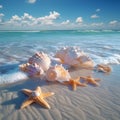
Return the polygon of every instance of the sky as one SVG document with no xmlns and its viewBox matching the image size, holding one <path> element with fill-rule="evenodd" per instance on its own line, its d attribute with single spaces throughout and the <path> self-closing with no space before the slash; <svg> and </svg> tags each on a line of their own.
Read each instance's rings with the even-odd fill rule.
<svg viewBox="0 0 120 120">
<path fill-rule="evenodd" d="M 92 30 L 96 29 L 115 30 L 120 30 L 120 0 L 0 0 L 0 30 L 60 30 L 64 29 L 68 30 L 75 29 L 83 29 L 87 30 L 91 29 Z"/>
</svg>

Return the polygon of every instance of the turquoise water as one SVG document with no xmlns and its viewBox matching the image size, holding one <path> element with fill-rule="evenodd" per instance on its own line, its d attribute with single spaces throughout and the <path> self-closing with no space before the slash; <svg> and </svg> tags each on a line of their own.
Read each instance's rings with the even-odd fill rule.
<svg viewBox="0 0 120 120">
<path fill-rule="evenodd" d="M 54 31 L 56 30 L 52 31 L 1 31 L 0 34 L 0 83 L 4 83 L 17 81 L 19 79 L 27 77 L 18 70 L 18 65 L 27 61 L 28 58 L 38 51 L 42 51 L 46 53 L 50 56 L 53 56 L 56 52 L 58 50 L 62 47 L 69 46 L 76 46 L 80 48 L 86 53 L 93 59 L 95 64 L 101 63 L 110 64 L 120 64 L 120 32 L 118 31 L 84 31 L 72 30 L 66 31 L 68 30 Z M 12 77 L 14 78 L 12 81 L 8 79 L 8 77 Z"/>
</svg>

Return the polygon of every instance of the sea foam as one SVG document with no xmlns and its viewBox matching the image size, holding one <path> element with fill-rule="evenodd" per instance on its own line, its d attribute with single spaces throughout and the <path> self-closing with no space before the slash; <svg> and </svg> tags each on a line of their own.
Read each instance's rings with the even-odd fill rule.
<svg viewBox="0 0 120 120">
<path fill-rule="evenodd" d="M 17 71 L 15 72 L 4 74 L 3 73 L 0 77 L 0 84 L 14 83 L 15 82 L 23 80 L 28 79 L 28 76 L 24 73 L 20 71 Z"/>
</svg>

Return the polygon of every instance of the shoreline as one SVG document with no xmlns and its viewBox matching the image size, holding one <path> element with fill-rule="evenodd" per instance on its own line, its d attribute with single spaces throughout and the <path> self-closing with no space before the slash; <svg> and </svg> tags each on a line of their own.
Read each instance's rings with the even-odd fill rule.
<svg viewBox="0 0 120 120">
<path fill-rule="evenodd" d="M 120 119 L 120 102 L 119 104 L 120 94 L 119 96 L 120 89 L 119 87 L 120 83 L 119 79 L 120 77 L 119 72 L 120 70 L 119 65 L 113 65 L 112 68 L 112 72 L 108 75 L 98 72 L 94 72 L 92 73 L 95 78 L 101 78 L 100 85 L 99 87 L 94 87 L 90 85 L 86 87 L 77 87 L 77 91 L 73 91 L 72 92 L 71 87 L 62 85 L 58 83 L 47 83 L 46 81 L 42 80 L 41 81 L 36 79 L 32 79 L 20 81 L 8 85 L 4 85 L 0 86 L 0 103 L 1 101 L 0 110 L 0 119 L 3 120 L 25 120 L 29 119 L 30 120 L 34 119 L 43 120 L 53 120 L 57 119 L 62 120 L 67 119 L 74 120 L 72 119 L 79 120 L 81 117 L 81 120 L 86 120 L 90 119 L 95 120 L 111 120 Z M 50 110 L 44 108 L 37 104 L 33 104 L 24 109 L 19 109 L 19 108 L 22 103 L 27 97 L 27 96 L 22 93 L 20 89 L 26 88 L 34 90 L 38 85 L 40 85 L 43 92 L 54 92 L 55 94 L 56 95 L 50 97 L 45 100 L 50 104 L 51 108 Z M 72 75 L 74 76 L 79 74 L 79 72 L 77 72 Z"/>
</svg>

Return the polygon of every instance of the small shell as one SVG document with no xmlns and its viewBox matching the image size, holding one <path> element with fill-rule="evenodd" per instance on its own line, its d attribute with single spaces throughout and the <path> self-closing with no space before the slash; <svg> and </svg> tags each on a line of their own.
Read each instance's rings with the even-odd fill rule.
<svg viewBox="0 0 120 120">
<path fill-rule="evenodd" d="M 103 64 L 98 64 L 97 67 L 97 71 L 107 73 L 111 72 L 111 67 L 107 65 Z"/>
<path fill-rule="evenodd" d="M 44 71 L 47 71 L 49 69 L 51 62 L 51 61 L 47 54 L 46 54 L 42 52 L 38 53 L 37 53 L 30 58 L 29 58 L 28 62 L 31 64 L 34 64 L 35 63 L 41 67 Z"/>
<path fill-rule="evenodd" d="M 77 48 L 73 47 L 66 47 L 68 48 L 64 48 L 62 49 L 56 53 L 55 57 L 60 58 L 63 64 L 65 64 L 76 67 L 79 66 L 85 66 L 83 65 L 87 66 L 87 64 L 90 68 L 90 66 L 93 67 L 93 62 L 84 52 Z"/>
<path fill-rule="evenodd" d="M 40 93 L 36 91 L 33 91 L 32 93 L 32 97 L 36 97 L 40 96 Z"/>
<path fill-rule="evenodd" d="M 46 79 L 49 81 L 54 81 L 52 82 L 57 81 L 61 82 L 68 81 L 69 81 L 70 77 L 71 79 L 69 72 L 67 70 L 66 71 L 62 65 L 58 65 L 50 67 L 46 73 Z"/>
<path fill-rule="evenodd" d="M 44 72 L 40 66 L 35 63 L 36 64 L 32 64 L 26 63 L 27 64 L 23 64 L 19 66 L 21 70 L 28 73 L 30 75 L 28 76 L 35 77 L 39 77 L 44 74 Z"/>
</svg>

